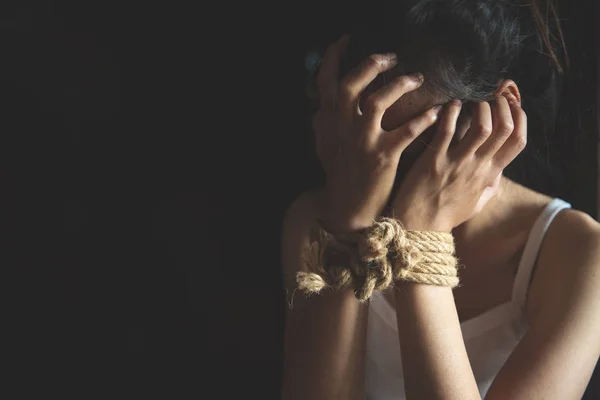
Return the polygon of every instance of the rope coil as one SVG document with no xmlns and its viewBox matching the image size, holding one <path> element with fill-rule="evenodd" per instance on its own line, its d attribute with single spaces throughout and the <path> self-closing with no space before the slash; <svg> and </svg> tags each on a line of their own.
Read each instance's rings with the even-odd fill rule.
<svg viewBox="0 0 600 400">
<path fill-rule="evenodd" d="M 308 294 L 318 293 L 325 288 L 341 289 L 354 288 L 356 298 L 362 302 L 367 301 L 375 290 L 381 291 L 389 287 L 396 280 L 442 286 L 456 287 L 460 281 L 457 275 L 457 260 L 454 254 L 454 239 L 451 233 L 442 232 L 405 230 L 397 220 L 381 217 L 370 227 L 354 234 L 332 235 L 320 226 L 315 228 L 311 234 L 311 243 L 304 251 L 304 260 L 309 272 L 298 272 L 296 278 L 298 288 Z"/>
</svg>

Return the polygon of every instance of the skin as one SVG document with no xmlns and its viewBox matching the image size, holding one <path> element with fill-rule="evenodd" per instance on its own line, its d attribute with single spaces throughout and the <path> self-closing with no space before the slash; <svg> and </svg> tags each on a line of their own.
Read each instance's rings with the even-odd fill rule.
<svg viewBox="0 0 600 400">
<path fill-rule="evenodd" d="M 407 399 L 461 399 L 480 398 L 465 351 L 459 323 L 482 313 L 510 299 L 514 271 L 532 225 L 551 199 L 502 177 L 491 188 L 489 198 L 478 206 L 477 212 L 458 225 L 446 224 L 446 217 L 425 219 L 403 214 L 400 218 L 413 229 L 443 230 L 450 226 L 456 241 L 456 254 L 466 267 L 461 273 L 461 287 L 455 290 L 416 284 L 403 284 L 400 291 L 386 292 L 388 300 L 397 310 L 399 337 L 402 349 L 405 378 Z M 600 311 L 597 306 L 600 296 L 600 225 L 590 217 L 576 210 L 565 210 L 558 215 L 552 224 L 541 247 L 527 301 L 527 312 L 530 328 L 494 381 L 486 399 L 575 399 L 581 397 L 600 353 Z M 350 291 L 326 292 L 308 299 L 296 292 L 293 309 L 288 312 L 285 337 L 285 365 L 283 399 L 364 398 L 364 365 L 367 307 L 359 303 Z M 331 216 L 327 190 L 321 188 L 302 195 L 289 209 L 283 227 L 283 249 L 284 285 L 293 289 L 295 272 L 304 270 L 301 251 L 308 242 L 310 228 L 317 218 L 330 218 L 331 225 L 340 229 L 359 226 L 367 220 L 354 219 L 350 225 L 341 223 Z M 389 131 L 410 118 L 439 101 L 415 90 L 402 96 L 401 101 L 385 111 L 382 123 Z M 499 85 L 498 94 L 518 104 L 520 97 L 514 82 L 506 81 Z M 458 147 L 468 131 L 459 122 L 454 144 Z M 400 163 L 409 154 L 423 151 L 404 148 Z"/>
</svg>

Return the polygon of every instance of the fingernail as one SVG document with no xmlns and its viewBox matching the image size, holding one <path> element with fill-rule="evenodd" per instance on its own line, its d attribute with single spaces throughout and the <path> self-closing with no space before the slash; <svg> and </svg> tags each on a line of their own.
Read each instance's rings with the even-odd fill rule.
<svg viewBox="0 0 600 400">
<path fill-rule="evenodd" d="M 457 106 L 462 106 L 463 103 L 462 102 L 460 99 L 453 99 L 451 102 L 452 105 Z"/>
<path fill-rule="evenodd" d="M 409 77 L 418 82 L 423 82 L 424 78 L 424 77 L 420 72 L 409 75 Z"/>
<path fill-rule="evenodd" d="M 387 53 L 383 55 L 387 63 L 392 64 L 396 62 L 397 62 L 397 55 L 394 53 Z"/>
<path fill-rule="evenodd" d="M 442 105 L 438 105 L 432 108 L 433 112 L 437 115 L 439 114 L 443 107 Z"/>
</svg>

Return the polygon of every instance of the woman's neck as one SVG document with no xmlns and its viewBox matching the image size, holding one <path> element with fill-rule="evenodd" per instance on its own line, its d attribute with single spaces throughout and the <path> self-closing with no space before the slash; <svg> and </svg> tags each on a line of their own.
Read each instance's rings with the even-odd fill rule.
<svg viewBox="0 0 600 400">
<path fill-rule="evenodd" d="M 487 236 L 494 232 L 506 217 L 508 209 L 514 202 L 515 197 L 518 196 L 520 185 L 503 176 L 500 183 L 498 191 L 494 197 L 492 197 L 482 210 L 473 217 L 453 230 L 453 234 L 457 241 L 469 241 L 477 237 Z"/>
<path fill-rule="evenodd" d="M 481 240 L 506 240 L 511 237 L 527 235 L 529 231 L 539 214 L 552 198 L 534 191 L 503 176 L 497 193 L 478 214 L 453 230 L 453 234 L 457 242 L 468 243 L 481 243 Z"/>
</svg>

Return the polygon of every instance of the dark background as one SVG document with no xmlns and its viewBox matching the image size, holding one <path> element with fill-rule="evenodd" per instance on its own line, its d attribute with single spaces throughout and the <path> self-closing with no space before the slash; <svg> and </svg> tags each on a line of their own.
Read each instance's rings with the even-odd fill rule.
<svg viewBox="0 0 600 400">
<path fill-rule="evenodd" d="M 320 2 L 306 2 L 297 6 L 270 4 L 225 4 L 220 10 L 213 4 L 156 6 L 149 3 L 26 0 L 3 5 L 0 20 L 2 127 L 0 135 L 0 206 L 3 270 L 8 272 L 6 326 L 10 339 L 12 383 L 18 384 L 22 392 L 59 393 L 67 397 L 90 398 L 107 391 L 111 397 L 228 398 L 241 394 L 277 399 L 281 374 L 284 299 L 279 282 L 279 231 L 283 213 L 289 202 L 311 183 L 314 167 L 304 99 L 304 53 L 342 34 L 346 7 L 342 3 L 325 10 Z M 573 69 L 565 96 L 561 132 L 553 145 L 566 180 L 556 194 L 595 217 L 597 188 L 596 61 L 597 15 L 594 1 L 563 2 L 563 16 Z"/>
</svg>

